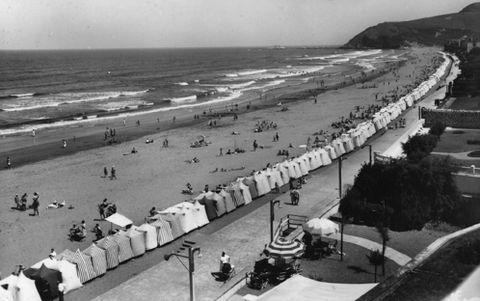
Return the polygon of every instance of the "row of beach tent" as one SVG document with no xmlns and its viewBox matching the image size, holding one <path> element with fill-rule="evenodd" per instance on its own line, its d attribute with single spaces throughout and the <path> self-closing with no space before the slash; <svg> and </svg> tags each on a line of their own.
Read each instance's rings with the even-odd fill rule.
<svg viewBox="0 0 480 301">
<path fill-rule="evenodd" d="M 18 275 L 11 275 L 0 281 L 0 300 L 26 301 L 51 300 L 44 296 L 55 297 L 58 293 L 58 282 L 63 293 L 67 293 L 82 286 L 86 282 L 100 276 L 133 258 L 143 255 L 148 251 L 164 245 L 194 230 L 202 227 L 241 206 L 247 205 L 262 196 L 289 183 L 293 179 L 298 179 L 323 166 L 331 164 L 333 160 L 360 147 L 374 134 L 400 115 L 407 108 L 426 94 L 429 89 L 438 83 L 448 67 L 448 60 L 445 61 L 432 76 L 413 91 L 396 102 L 388 105 L 375 114 L 372 120 L 364 121 L 323 147 L 311 150 L 297 157 L 280 162 L 269 168 L 255 172 L 249 176 L 239 178 L 219 191 L 209 191 L 201 193 L 191 201 L 186 201 L 157 212 L 142 225 L 136 226 L 127 218 L 118 213 L 106 219 L 111 222 L 126 228 L 95 242 L 83 251 L 64 250 L 54 258 L 44 259 Z M 41 275 L 36 278 L 30 275 Z M 43 281 L 34 280 L 39 278 Z"/>
</svg>

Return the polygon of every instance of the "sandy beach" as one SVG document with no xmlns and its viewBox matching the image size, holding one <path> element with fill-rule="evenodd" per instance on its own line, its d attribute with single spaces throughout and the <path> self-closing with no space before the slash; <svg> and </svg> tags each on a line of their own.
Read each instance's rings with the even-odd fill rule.
<svg viewBox="0 0 480 301">
<path fill-rule="evenodd" d="M 142 223 L 150 208 L 162 209 L 190 198 L 180 193 L 187 182 L 191 183 L 196 194 L 207 185 L 212 188 L 221 183 L 229 183 L 239 177 L 284 159 L 276 154 L 279 149 L 288 149 L 291 157 L 303 153 L 305 149 L 297 146 L 307 144 L 307 139 L 320 130 L 335 131 L 330 125 L 342 116 L 346 117 L 357 106 L 363 107 L 381 102 L 375 100 L 375 95 L 387 95 L 393 91 L 406 91 L 429 66 L 438 49 L 430 48 L 415 48 L 409 50 L 409 60 L 399 68 L 369 81 L 369 85 L 358 84 L 327 91 L 318 95 L 316 104 L 307 91 L 316 87 L 315 83 L 275 90 L 266 96 L 261 105 L 259 101 L 253 103 L 250 111 L 245 109 L 248 99 L 240 103 L 239 118 L 233 121 L 233 115 L 225 115 L 217 120 L 217 127 L 208 127 L 208 118 L 193 120 L 193 114 L 202 114 L 203 109 L 161 114 L 148 114 L 138 117 L 141 127 L 136 127 L 131 118 L 123 129 L 122 119 L 106 124 L 61 130 L 47 130 L 34 138 L 24 135 L 0 139 L 2 159 L 6 153 L 12 153 L 14 168 L 10 170 L 0 169 L 0 195 L 3 205 L 0 215 L 0 251 L 2 255 L 0 270 L 4 276 L 13 271 L 15 264 L 30 265 L 46 257 L 53 246 L 59 253 L 66 248 L 73 250 L 86 248 L 95 237 L 91 232 L 84 242 L 72 242 L 67 239 L 67 233 L 72 224 L 85 220 L 89 230 L 98 222 L 104 230 L 109 228 L 108 222 L 98 220 L 97 204 L 105 198 L 117 205 L 119 212 L 127 216 L 137 224 Z M 21 195 L 26 192 L 29 196 L 29 205 L 34 191 L 40 194 L 40 216 L 29 216 L 32 210 L 21 212 L 11 209 L 15 194 Z M 106 127 L 117 127 L 122 143 L 104 147 L 103 133 Z M 263 120 L 276 123 L 278 128 L 258 133 L 254 132 L 255 124 Z M 66 200 L 67 206 L 72 205 L 75 209 L 46 209 L 47 203 Z M 103 178 L 103 167 L 117 169 L 117 180 Z M 189 145 L 201 136 L 209 142 L 208 146 L 192 149 Z M 243 154 L 225 155 L 228 149 L 238 148 L 245 149 Z M 69 139 L 67 150 L 61 148 L 60 139 Z M 288 103 L 288 110 L 283 112 L 276 102 Z M 255 139 L 261 147 L 254 152 L 252 144 Z M 162 142 L 167 137 L 169 141 L 169 148 L 162 147 Z M 278 142 L 271 141 L 277 131 L 280 137 Z M 199 159 L 200 163 L 186 163 L 194 157 Z M 226 109 L 222 104 L 212 110 L 218 111 Z M 145 138 L 153 139 L 155 143 L 145 144 Z M 131 153 L 133 146 L 139 151 L 135 154 Z M 333 85 L 327 78 L 326 85 Z M 221 148 L 224 156 L 218 156 Z M 288 95 L 297 95 L 292 100 Z M 175 114 L 175 125 L 171 118 Z M 155 122 L 158 115 L 160 123 Z"/>
</svg>

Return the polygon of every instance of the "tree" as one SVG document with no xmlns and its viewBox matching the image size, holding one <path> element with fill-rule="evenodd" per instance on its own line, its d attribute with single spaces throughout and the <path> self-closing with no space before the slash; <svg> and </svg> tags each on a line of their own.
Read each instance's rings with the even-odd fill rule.
<svg viewBox="0 0 480 301">
<path fill-rule="evenodd" d="M 382 264 L 385 261 L 383 256 L 380 252 L 379 250 L 371 250 L 369 254 L 366 255 L 370 263 L 370 264 L 374 265 L 374 282 L 377 282 L 377 267 Z"/>
<path fill-rule="evenodd" d="M 385 257 L 385 253 L 387 245 L 387 242 L 390 240 L 389 233 L 387 226 L 386 228 L 383 223 L 378 223 L 376 226 L 376 228 L 382 240 L 382 257 Z M 383 260 L 382 263 L 382 274 L 384 277 L 385 273 L 385 260 Z"/>
</svg>

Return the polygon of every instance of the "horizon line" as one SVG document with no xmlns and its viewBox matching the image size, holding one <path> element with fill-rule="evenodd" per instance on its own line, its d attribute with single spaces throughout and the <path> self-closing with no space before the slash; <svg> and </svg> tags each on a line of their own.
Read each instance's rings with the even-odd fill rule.
<svg viewBox="0 0 480 301">
<path fill-rule="evenodd" d="M 344 46 L 343 44 L 327 44 L 323 45 L 276 45 L 254 46 L 181 46 L 177 47 L 173 46 L 169 47 L 123 47 L 101 48 L 93 48 L 89 47 L 85 48 L 22 48 L 0 49 L 0 52 L 13 51 L 82 51 L 93 50 L 91 51 L 100 50 L 149 50 L 172 49 L 214 49 L 241 48 L 267 48 L 272 49 L 295 48 L 338 48 Z"/>
</svg>

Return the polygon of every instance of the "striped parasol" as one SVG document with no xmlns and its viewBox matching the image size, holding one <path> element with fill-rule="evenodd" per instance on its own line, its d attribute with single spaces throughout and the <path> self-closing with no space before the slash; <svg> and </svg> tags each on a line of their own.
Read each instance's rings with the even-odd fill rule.
<svg viewBox="0 0 480 301">
<path fill-rule="evenodd" d="M 287 239 L 281 237 L 276 240 L 268 244 L 265 250 L 268 251 L 271 256 L 284 257 L 282 258 L 288 259 L 301 256 L 304 252 L 304 246 L 301 242 L 295 241 L 285 240 Z"/>
</svg>

